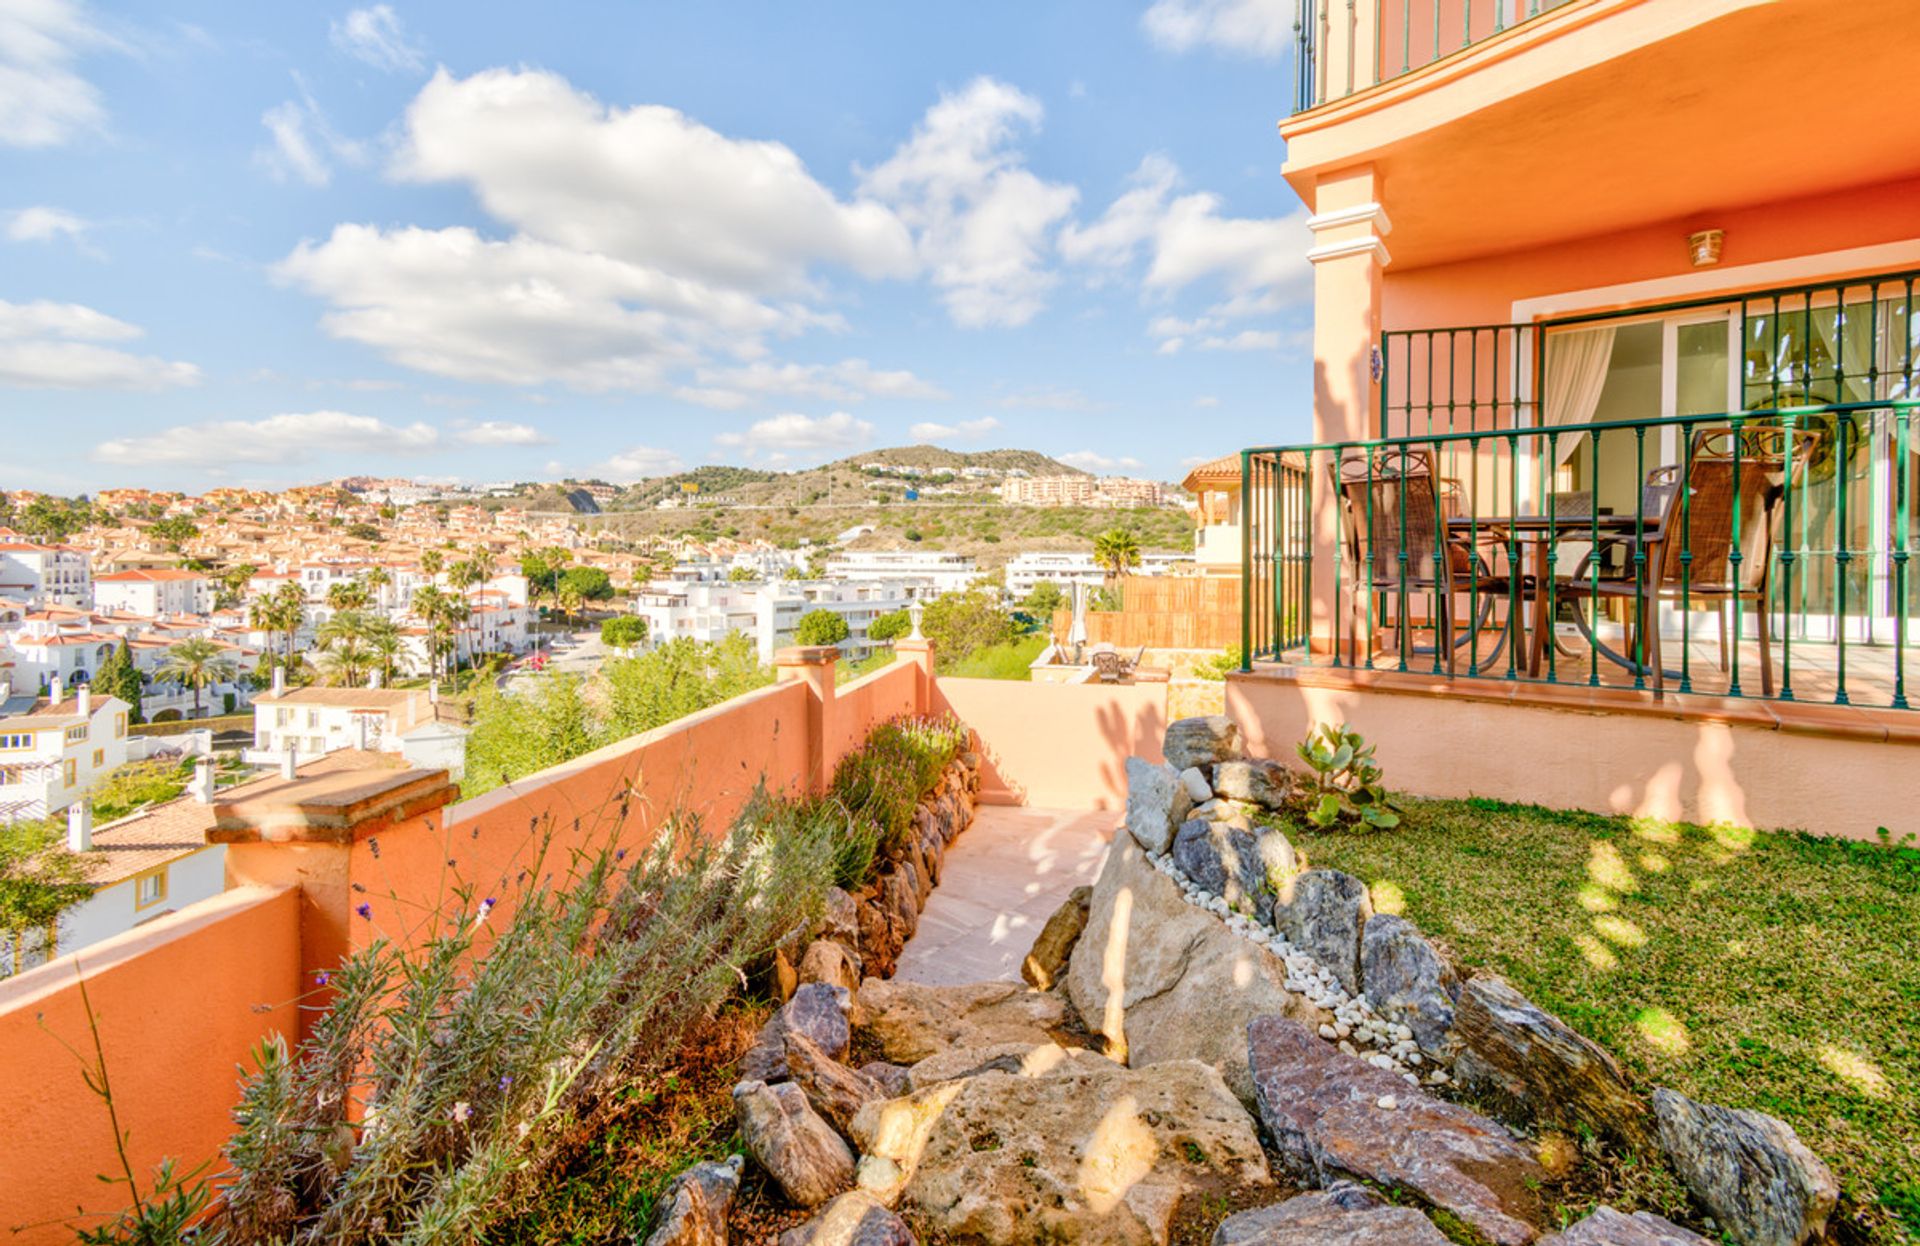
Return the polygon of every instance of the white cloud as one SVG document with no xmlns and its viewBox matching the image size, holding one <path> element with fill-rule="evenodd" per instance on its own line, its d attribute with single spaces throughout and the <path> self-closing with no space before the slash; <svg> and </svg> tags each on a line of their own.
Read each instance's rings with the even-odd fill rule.
<svg viewBox="0 0 1920 1246">
<path fill-rule="evenodd" d="M 1209 395 L 1201 395 L 1194 398 L 1193 403 L 1196 408 L 1209 409 L 1220 407 L 1220 400 L 1217 396 Z"/>
<path fill-rule="evenodd" d="M 97 88 L 73 71 L 72 64 L 86 50 L 115 45 L 91 21 L 83 6 L 75 0 L 9 0 L 0 6 L 0 146 L 32 148 L 61 145 L 82 132 L 102 128 L 106 115 Z"/>
<path fill-rule="evenodd" d="M 480 446 L 528 446 L 549 444 L 550 440 L 530 425 L 504 421 L 487 421 L 462 429 L 454 434 L 454 439 L 469 445 Z"/>
<path fill-rule="evenodd" d="M 811 417 L 797 413 L 782 414 L 755 422 L 744 432 L 723 433 L 714 439 L 717 446 L 744 451 L 749 458 L 765 455 L 779 459 L 798 453 L 856 449 L 866 444 L 873 436 L 874 426 L 843 411 L 820 417 Z"/>
<path fill-rule="evenodd" d="M 676 397 L 720 409 L 737 409 L 760 397 L 777 396 L 815 399 L 827 402 L 852 402 L 871 397 L 902 399 L 946 399 L 947 392 L 905 370 L 875 370 L 866 360 L 855 358 L 828 365 L 756 361 L 743 367 L 724 369 L 701 368 L 696 375 L 700 384 L 676 389 Z"/>
<path fill-rule="evenodd" d="M 1043 180 L 1027 169 L 1013 141 L 1023 131 L 1037 128 L 1044 114 L 1039 101 L 1006 84 L 982 76 L 958 94 L 947 94 L 928 111 L 912 136 L 887 161 L 863 174 L 861 190 L 891 205 L 915 231 L 918 250 L 954 321 L 963 327 L 1016 326 L 1029 322 L 1040 310 L 1057 279 L 1047 267 L 1051 233 L 1077 202 L 1077 189 Z"/>
<path fill-rule="evenodd" d="M 272 139 L 271 146 L 257 150 L 254 158 L 278 180 L 296 178 L 311 186 L 322 187 L 330 183 L 334 161 L 355 165 L 365 162 L 364 146 L 335 132 L 318 103 L 301 82 L 301 99 L 286 101 L 266 111 L 260 120 Z"/>
<path fill-rule="evenodd" d="M 300 462 L 319 454 L 372 456 L 421 452 L 437 446 L 438 430 L 422 422 L 400 427 L 369 417 L 333 411 L 276 414 L 256 421 L 224 420 L 177 426 L 151 434 L 110 440 L 99 444 L 92 456 L 100 462 L 137 466 L 167 465 L 220 466 L 236 463 L 285 464 Z"/>
<path fill-rule="evenodd" d="M 765 361 L 768 338 L 844 329 L 840 315 L 824 308 L 815 270 L 836 265 L 870 277 L 910 276 L 919 269 L 909 231 L 888 207 L 868 199 L 842 200 L 814 179 L 785 145 L 729 138 L 665 107 L 609 108 L 549 72 L 490 70 L 461 80 L 438 71 L 409 106 L 391 173 L 404 180 L 463 184 L 510 233 L 493 238 L 476 229 L 338 225 L 328 239 L 305 242 L 277 266 L 277 276 L 328 300 L 323 326 L 415 369 L 461 379 L 525 385 L 557 381 L 582 390 L 628 389 L 669 392 L 712 407 L 738 407 L 770 394 L 848 403 L 865 396 L 938 397 L 938 389 L 908 373 L 877 370 L 859 359 L 835 365 L 776 365 Z"/>
<path fill-rule="evenodd" d="M 909 430 L 910 436 L 917 441 L 974 440 L 1000 428 L 1000 421 L 996 418 L 990 416 L 949 424 L 930 422 L 914 423 Z"/>
<path fill-rule="evenodd" d="M 42 205 L 20 209 L 6 216 L 5 236 L 9 241 L 25 243 L 36 242 L 52 242 L 62 238 L 71 242 L 81 253 L 101 258 L 101 253 L 87 241 L 88 222 L 74 213 L 61 209 Z"/>
<path fill-rule="evenodd" d="M 1178 169 L 1162 155 L 1145 158 L 1131 179 L 1132 183 L 1091 226 L 1071 225 L 1061 232 L 1060 249 L 1067 259 L 1097 268 L 1118 269 L 1130 265 L 1143 251 L 1148 257 L 1143 283 L 1148 289 L 1170 293 L 1207 279 L 1224 289 L 1229 298 L 1210 310 L 1213 316 L 1239 316 L 1279 310 L 1311 295 L 1311 268 L 1305 257 L 1309 241 L 1304 210 L 1278 218 L 1237 218 L 1221 216 L 1219 196 L 1204 192 L 1174 195 L 1181 181 Z M 1153 331 L 1160 337 L 1198 330 L 1163 317 Z"/>
<path fill-rule="evenodd" d="M 350 11 L 345 17 L 330 24 L 331 41 L 337 49 L 385 72 L 418 71 L 424 68 L 423 51 L 408 39 L 402 23 L 391 7 L 384 3 Z"/>
<path fill-rule="evenodd" d="M 519 236 L 493 242 L 466 228 L 385 230 L 367 225 L 340 225 L 324 243 L 303 243 L 274 269 L 276 276 L 325 298 L 333 306 L 321 322 L 332 335 L 368 344 L 406 367 L 459 379 L 526 385 L 558 380 L 581 390 L 660 389 L 671 372 L 701 363 L 711 351 L 751 347 L 769 333 L 789 334 L 829 322 L 800 304 L 767 304 L 748 295 L 682 280 L 652 268 Z"/>
<path fill-rule="evenodd" d="M 870 277 L 906 276 L 915 268 L 910 237 L 895 214 L 871 200 L 842 201 L 812 177 L 796 154 L 781 143 L 729 138 L 663 105 L 610 108 L 551 73 L 494 69 L 459 80 L 439 70 L 410 105 L 393 172 L 408 181 L 466 183 L 492 216 L 548 243 L 671 271 L 680 277 L 758 293 L 802 291 L 812 265 L 832 262 Z"/>
<path fill-rule="evenodd" d="M 1062 454 L 1054 456 L 1059 462 L 1091 472 L 1112 472 L 1118 470 L 1138 470 L 1144 465 L 1135 458 L 1123 456 L 1116 457 L 1089 450 Z"/>
<path fill-rule="evenodd" d="M 1142 26 L 1153 43 L 1181 53 L 1203 44 L 1222 50 L 1270 58 L 1280 55 L 1292 41 L 1295 0 L 1156 0 L 1141 18 Z"/>
<path fill-rule="evenodd" d="M 596 473 L 614 483 L 629 483 L 643 478 L 676 474 L 684 470 L 684 463 L 678 455 L 668 450 L 642 446 L 636 446 L 615 454 L 597 469 Z"/>
<path fill-rule="evenodd" d="M 0 385 L 27 388 L 154 390 L 199 384 L 201 373 L 194 365 L 97 345 L 104 341 L 124 341 L 142 336 L 141 328 L 82 305 L 41 301 L 19 304 L 0 300 Z"/>
</svg>

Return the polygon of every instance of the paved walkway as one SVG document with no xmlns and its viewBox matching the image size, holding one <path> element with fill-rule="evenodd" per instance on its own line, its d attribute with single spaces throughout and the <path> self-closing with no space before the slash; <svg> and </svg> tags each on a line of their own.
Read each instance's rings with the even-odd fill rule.
<svg viewBox="0 0 1920 1246">
<path fill-rule="evenodd" d="M 941 883 L 931 895 L 915 935 L 899 957 L 897 979 L 936 985 L 1019 978 L 1019 966 L 1046 921 L 1075 886 L 1093 882 L 1121 813 L 1115 811 L 1093 812 L 982 805 L 972 826 L 956 839 L 945 857 Z"/>
</svg>

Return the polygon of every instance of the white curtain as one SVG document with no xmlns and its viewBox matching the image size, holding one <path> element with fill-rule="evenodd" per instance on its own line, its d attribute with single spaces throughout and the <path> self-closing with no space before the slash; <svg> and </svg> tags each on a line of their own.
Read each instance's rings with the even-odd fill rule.
<svg viewBox="0 0 1920 1246">
<path fill-rule="evenodd" d="M 1549 337 L 1544 388 L 1544 423 L 1549 426 L 1584 424 L 1593 420 L 1606 381 L 1614 345 L 1615 329 L 1609 325 L 1590 329 L 1560 332 Z M 1554 466 L 1560 466 L 1575 452 L 1583 438 L 1573 435 L 1555 438 Z"/>
</svg>

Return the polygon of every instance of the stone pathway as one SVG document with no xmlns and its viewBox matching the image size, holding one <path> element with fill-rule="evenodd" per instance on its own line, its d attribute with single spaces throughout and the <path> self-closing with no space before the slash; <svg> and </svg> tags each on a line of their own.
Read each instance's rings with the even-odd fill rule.
<svg viewBox="0 0 1920 1246">
<path fill-rule="evenodd" d="M 972 826 L 956 839 L 946 855 L 939 886 L 934 890 L 913 937 L 900 955 L 896 980 L 932 985 L 952 985 L 999 979 L 1018 979 L 1021 961 L 1047 919 L 1075 886 L 1093 883 L 1121 813 L 1114 811 L 1081 811 L 981 805 Z"/>
</svg>

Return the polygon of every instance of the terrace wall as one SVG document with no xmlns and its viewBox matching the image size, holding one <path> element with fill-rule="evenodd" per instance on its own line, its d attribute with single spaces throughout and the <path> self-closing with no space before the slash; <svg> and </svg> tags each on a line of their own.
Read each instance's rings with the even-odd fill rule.
<svg viewBox="0 0 1920 1246">
<path fill-rule="evenodd" d="M 121 1172 L 107 1108 L 82 1080 L 82 1069 L 94 1061 L 94 1036 L 86 1017 L 93 1012 L 129 1161 L 145 1193 L 160 1159 L 176 1156 L 186 1168 L 215 1156 L 228 1134 L 249 1049 L 272 1034 L 295 1038 L 297 1002 L 303 989 L 297 893 L 284 888 L 238 888 L 0 983 L 0 1064 L 6 1087 L 0 1132 L 0 1230 L 23 1242 L 72 1242 L 74 1209 L 118 1211 L 127 1202 L 125 1186 L 103 1185 L 96 1176 Z"/>
<path fill-rule="evenodd" d="M 271 1033 L 298 1039 L 303 1007 L 310 1018 L 327 1000 L 317 976 L 380 936 L 405 945 L 426 937 L 435 915 L 494 896 L 501 923 L 523 870 L 565 872 L 576 853 L 614 842 L 638 851 L 675 811 L 693 812 L 710 833 L 726 827 L 762 781 L 774 792 L 818 791 L 841 756 L 889 716 L 950 711 L 976 729 L 985 755 L 986 794 L 1000 801 L 1082 809 L 1120 807 L 1126 755 L 1158 756 L 1166 718 L 1166 684 L 1073 687 L 987 680 L 933 679 L 931 645 L 902 640 L 897 663 L 836 690 L 832 651 L 783 651 L 780 682 L 459 803 L 443 772 L 380 770 L 289 782 L 272 808 L 235 802 L 215 807 L 227 847 L 229 892 L 0 984 L 0 1063 L 9 1084 L 0 1141 L 0 1230 L 31 1224 L 21 1242 L 72 1241 L 60 1220 L 78 1206 L 117 1209 L 126 1200 L 95 1177 L 115 1168 L 105 1111 L 86 1090 L 76 1060 L 56 1038 L 83 1052 L 92 1050 L 78 991 L 83 974 L 100 1025 L 123 1129 L 132 1136 L 135 1171 L 148 1183 L 154 1162 L 171 1155 L 187 1168 L 219 1158 L 250 1046 Z M 318 809 L 338 816 L 302 825 Z"/>
<path fill-rule="evenodd" d="M 1375 744 L 1390 787 L 1416 795 L 1446 798 L 1480 797 L 1606 814 L 1811 832 L 1872 841 L 1884 825 L 1897 835 L 1920 828 L 1920 731 L 1902 720 L 1907 711 L 1847 710 L 1829 706 L 1774 706 L 1761 702 L 1670 694 L 1663 702 L 1626 689 L 1515 687 L 1494 681 L 1448 683 L 1436 677 L 1298 669 L 1228 675 L 1227 710 L 1243 730 L 1253 755 L 1285 759 L 1313 724 L 1344 722 Z"/>
</svg>

